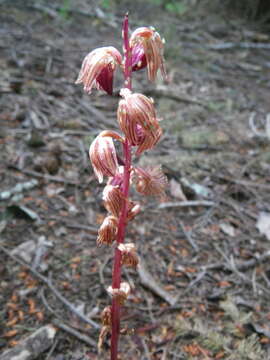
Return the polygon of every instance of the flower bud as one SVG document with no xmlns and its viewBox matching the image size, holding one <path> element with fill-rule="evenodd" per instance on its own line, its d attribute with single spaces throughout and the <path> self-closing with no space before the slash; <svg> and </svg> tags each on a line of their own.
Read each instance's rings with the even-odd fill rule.
<svg viewBox="0 0 270 360">
<path fill-rule="evenodd" d="M 132 49 L 132 64 L 133 72 L 142 68 L 146 65 L 148 73 L 148 77 L 150 81 L 155 81 L 157 73 L 160 68 L 163 78 L 167 77 L 164 63 L 163 50 L 163 41 L 160 36 L 158 32 L 156 32 L 154 28 L 150 27 L 140 27 L 134 31 L 131 35 L 130 40 L 130 45 Z"/>
<path fill-rule="evenodd" d="M 124 303 L 127 299 L 129 295 L 131 290 L 130 285 L 126 282 L 121 282 L 120 287 L 121 288 L 112 288 L 112 286 L 110 286 L 107 290 L 110 295 L 121 305 L 125 304 Z"/>
<path fill-rule="evenodd" d="M 90 158 L 95 174 L 100 184 L 103 180 L 103 176 L 114 176 L 117 172 L 118 168 L 118 164 L 115 147 L 111 136 L 107 136 L 107 132 L 106 131 L 99 134 L 92 143 L 89 150 L 89 154 Z"/>
<path fill-rule="evenodd" d="M 122 59 L 121 55 L 118 50 L 113 47 L 109 46 L 110 47 L 104 47 L 98 48 L 90 52 L 85 58 L 82 65 L 76 84 L 80 83 L 84 83 L 84 89 L 87 93 L 91 93 L 92 88 L 101 89 L 108 93 L 108 94 L 112 95 L 113 91 L 113 77 L 116 67 L 122 63 Z"/>
<path fill-rule="evenodd" d="M 117 236 L 117 232 L 118 220 L 113 216 L 107 216 L 104 220 L 98 232 L 97 245 L 99 246 L 103 244 L 110 245 L 115 241 Z"/>
<path fill-rule="evenodd" d="M 166 176 L 164 175 L 160 166 L 154 166 L 150 167 L 145 170 L 139 167 L 134 168 L 134 175 L 136 186 L 136 191 L 144 195 L 148 195 L 152 196 L 156 195 L 160 195 L 164 194 L 166 188 L 168 183 Z"/>
<path fill-rule="evenodd" d="M 102 324 L 103 326 L 107 326 L 111 327 L 112 323 L 112 310 L 111 306 L 108 306 L 104 308 L 101 314 L 101 318 Z"/>
<path fill-rule="evenodd" d="M 125 200 L 122 192 L 121 191 L 118 186 L 110 185 L 106 185 L 106 186 L 103 191 L 103 195 L 104 205 L 105 207 L 114 217 L 119 218 L 122 207 Z"/>
<path fill-rule="evenodd" d="M 132 243 L 128 243 L 124 244 L 122 243 L 118 245 L 118 248 L 121 252 L 121 263 L 129 267 L 134 267 L 136 268 L 139 262 L 139 259 L 137 254 L 136 251 L 135 245 Z"/>
</svg>

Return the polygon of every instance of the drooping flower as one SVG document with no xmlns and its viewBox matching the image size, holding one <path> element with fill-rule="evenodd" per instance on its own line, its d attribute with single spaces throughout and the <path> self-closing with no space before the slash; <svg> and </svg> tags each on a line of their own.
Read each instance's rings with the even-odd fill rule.
<svg viewBox="0 0 270 360">
<path fill-rule="evenodd" d="M 115 299 L 116 299 L 119 304 L 122 305 L 123 305 L 125 301 L 128 297 L 130 293 L 131 289 L 129 284 L 126 282 L 121 282 L 120 287 L 121 288 L 112 288 L 112 286 L 109 286 L 107 290 L 110 295 Z"/>
<path fill-rule="evenodd" d="M 164 194 L 164 192 L 168 184 L 167 178 L 162 171 L 161 166 L 154 166 L 143 169 L 139 167 L 134 167 L 134 176 L 136 187 L 136 189 L 140 194 L 153 196 L 156 195 L 160 195 Z"/>
<path fill-rule="evenodd" d="M 95 174 L 101 184 L 103 180 L 103 176 L 107 176 L 112 177 L 117 173 L 118 167 L 118 163 L 117 159 L 116 150 L 112 138 L 122 139 L 120 135 L 114 132 L 105 130 L 98 135 L 92 143 L 89 150 L 89 155 Z"/>
<path fill-rule="evenodd" d="M 120 90 L 120 95 L 124 98 L 119 102 L 118 109 L 118 113 L 117 113 L 119 125 L 131 144 L 138 147 L 136 154 L 139 155 L 144 151 L 153 148 L 154 146 L 159 140 L 162 134 L 162 130 L 159 124 L 152 99 L 138 93 L 132 93 L 129 89 L 125 88 Z"/>
<path fill-rule="evenodd" d="M 119 51 L 115 47 L 109 46 L 105 47 L 98 48 L 92 51 L 84 58 L 80 72 L 78 78 L 75 83 L 83 83 L 85 91 L 90 94 L 92 89 L 95 88 L 99 90 L 101 89 L 108 93 L 108 94 L 112 95 L 113 91 L 113 77 L 116 67 L 121 65 L 122 61 L 122 57 Z"/>
<path fill-rule="evenodd" d="M 98 231 L 97 245 L 99 246 L 103 244 L 110 245 L 115 241 L 117 236 L 118 222 L 117 218 L 113 216 L 107 216 L 104 220 L 101 226 Z"/>
<path fill-rule="evenodd" d="M 121 252 L 121 263 L 124 265 L 136 268 L 139 262 L 139 259 L 137 254 L 136 251 L 135 245 L 132 243 L 128 243 L 124 244 L 122 243 L 118 245 L 118 248 Z"/>
<path fill-rule="evenodd" d="M 140 27 L 134 31 L 131 35 L 130 40 L 130 44 L 132 51 L 132 70 L 135 71 L 147 66 L 148 75 L 149 81 L 155 81 L 158 71 L 160 68 L 163 78 L 167 77 L 164 63 L 163 50 L 163 41 L 160 36 L 158 32 L 152 27 Z"/>
</svg>

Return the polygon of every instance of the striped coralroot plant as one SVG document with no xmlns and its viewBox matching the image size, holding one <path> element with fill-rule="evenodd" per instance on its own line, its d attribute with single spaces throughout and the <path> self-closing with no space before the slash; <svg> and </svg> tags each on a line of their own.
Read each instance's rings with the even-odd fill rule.
<svg viewBox="0 0 270 360">
<path fill-rule="evenodd" d="M 129 188 L 132 183 L 138 193 L 145 195 L 163 195 L 167 184 L 167 180 L 159 166 L 153 166 L 145 169 L 132 165 L 132 156 L 138 156 L 155 146 L 161 137 L 162 133 L 152 99 L 141 94 L 132 92 L 132 72 L 146 68 L 149 80 L 154 81 L 159 70 L 164 78 L 166 77 L 163 54 L 163 42 L 159 34 L 151 27 L 141 27 L 137 29 L 129 36 L 128 15 L 126 15 L 123 24 L 123 58 L 118 50 L 111 46 L 98 48 L 89 53 L 84 60 L 76 83 L 83 83 L 85 92 L 90 93 L 93 88 L 103 90 L 112 96 L 113 90 L 113 76 L 117 67 L 123 71 L 124 77 L 124 86 L 120 93 L 121 99 L 118 106 L 117 118 L 122 134 L 108 130 L 102 131 L 95 139 L 90 147 L 89 154 L 93 169 L 98 181 L 102 184 L 104 176 L 109 178 L 103 192 L 104 205 L 108 213 L 98 232 L 97 245 L 108 245 L 114 248 L 114 262 L 112 274 L 112 284 L 107 290 L 112 299 L 112 305 L 106 307 L 101 314 L 102 327 L 99 338 L 99 349 L 107 334 L 111 334 L 111 360 L 117 360 L 119 334 L 120 336 L 120 309 L 125 303 L 131 291 L 130 285 L 121 279 L 121 266 L 130 266 L 136 268 L 139 262 L 135 244 L 124 242 L 126 226 L 140 211 L 140 205 L 129 199 Z M 122 146 L 122 154 L 117 154 L 114 141 L 119 141 Z"/>
</svg>

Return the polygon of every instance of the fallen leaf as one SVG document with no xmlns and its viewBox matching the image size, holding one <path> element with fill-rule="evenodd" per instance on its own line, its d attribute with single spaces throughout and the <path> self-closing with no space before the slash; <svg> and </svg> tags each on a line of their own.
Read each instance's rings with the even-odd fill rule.
<svg viewBox="0 0 270 360">
<path fill-rule="evenodd" d="M 233 237 L 235 236 L 235 227 L 229 224 L 225 223 L 221 223 L 220 226 L 220 228 L 225 234 L 230 236 Z"/>
</svg>

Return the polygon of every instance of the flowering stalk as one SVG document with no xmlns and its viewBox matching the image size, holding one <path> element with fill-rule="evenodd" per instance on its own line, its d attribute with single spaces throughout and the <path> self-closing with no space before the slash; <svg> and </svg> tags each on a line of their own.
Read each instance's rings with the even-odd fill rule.
<svg viewBox="0 0 270 360">
<path fill-rule="evenodd" d="M 133 219 L 140 210 L 140 206 L 129 199 L 129 192 L 130 184 L 134 182 L 136 191 L 144 195 L 163 195 L 168 181 L 163 174 L 160 167 L 151 167 L 147 169 L 132 166 L 132 158 L 133 148 L 137 147 L 135 155 L 140 155 L 145 151 L 153 148 L 159 140 L 162 134 L 152 100 L 141 94 L 132 93 L 132 72 L 147 67 L 149 81 L 155 80 L 158 70 L 166 77 L 163 55 L 163 43 L 158 33 L 152 28 L 142 27 L 137 29 L 129 36 L 128 14 L 126 14 L 123 24 L 123 43 L 124 61 L 118 50 L 110 46 L 96 49 L 89 53 L 84 59 L 80 73 L 76 83 L 83 83 L 85 92 L 90 93 L 93 88 L 104 91 L 111 95 L 113 91 L 113 76 L 117 67 L 121 67 L 124 74 L 124 88 L 119 92 L 122 99 L 119 103 L 117 114 L 118 122 L 124 136 L 109 130 L 102 131 L 91 144 L 89 154 L 92 165 L 99 182 L 103 181 L 104 176 L 110 177 L 103 191 L 104 205 L 109 214 L 104 220 L 98 232 L 97 245 L 110 245 L 116 242 L 112 279 L 112 285 L 107 290 L 112 298 L 112 306 L 107 306 L 101 314 L 102 326 L 99 338 L 99 349 L 107 334 L 111 332 L 111 360 L 117 360 L 118 348 L 118 342 L 120 331 L 120 309 L 127 299 L 131 289 L 129 283 L 121 281 L 121 265 L 137 267 L 139 260 L 134 243 L 124 243 L 125 232 L 127 223 Z M 122 142 L 123 160 L 116 152 L 113 140 Z"/>
</svg>

